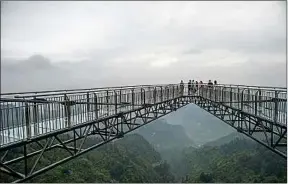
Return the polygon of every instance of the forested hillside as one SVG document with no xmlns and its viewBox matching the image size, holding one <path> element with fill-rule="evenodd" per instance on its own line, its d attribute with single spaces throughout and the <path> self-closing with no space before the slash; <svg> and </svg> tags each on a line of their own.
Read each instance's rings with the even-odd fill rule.
<svg viewBox="0 0 288 184">
<path fill-rule="evenodd" d="M 193 146 L 195 146 L 195 144 L 187 135 L 183 126 L 179 125 L 174 125 L 168 124 L 166 120 L 164 119 L 160 119 L 153 122 L 136 130 L 135 132 L 141 135 L 151 144 L 152 144 L 157 151 L 167 150 L 172 148 L 175 149 L 182 149 L 186 147 Z"/>
<path fill-rule="evenodd" d="M 189 137 L 186 132 L 183 126 L 179 125 L 174 125 L 170 124 L 163 118 L 149 124 L 136 130 L 136 132 L 144 137 L 161 155 L 162 159 L 166 161 L 171 167 L 171 171 L 177 181 L 181 181 L 181 176 L 184 171 L 180 161 L 182 157 L 182 153 L 183 149 L 191 146 L 195 147 L 197 145 Z"/>
<path fill-rule="evenodd" d="M 126 135 L 122 138 L 98 148 L 38 176 L 27 182 L 52 183 L 52 182 L 67 183 L 84 183 L 111 182 L 130 183 L 135 182 L 139 183 L 160 182 L 164 183 L 171 182 L 229 182 L 233 183 L 246 182 L 250 183 L 259 182 L 286 183 L 287 177 L 286 160 L 261 145 L 246 137 L 236 132 L 208 143 L 200 147 L 191 146 L 185 147 L 191 143 L 193 146 L 193 141 L 186 137 L 183 129 L 178 126 L 175 127 L 161 121 L 152 125 L 146 129 L 139 130 L 152 144 L 148 142 L 145 138 L 137 134 L 132 134 Z M 39 165 L 50 163 L 68 153 L 63 150 L 60 149 L 46 152 Z M 91 137 L 85 142 L 85 146 L 94 145 L 99 139 Z M 7 176 L 0 173 L 0 182 L 7 181 Z M 18 154 L 16 150 L 10 152 L 9 157 L 13 154 Z M 152 135 L 157 136 L 155 139 L 148 137 Z M 33 162 L 28 162 L 31 169 Z M 22 167 L 20 162 L 17 167 Z M 162 146 L 154 148 L 158 144 Z"/>
<path fill-rule="evenodd" d="M 79 183 L 83 182 L 87 183 L 104 182 L 141 182 L 139 183 L 148 182 L 173 182 L 174 180 L 167 163 L 162 161 L 159 153 L 155 151 L 153 147 L 141 136 L 136 134 L 126 135 L 123 139 L 107 144 L 85 154 L 36 177 L 28 182 L 41 182 L 50 183 L 54 182 L 65 183 Z M 56 150 L 49 152 L 49 154 L 44 155 L 44 160 L 41 161 L 40 164 L 48 163 L 65 153 L 63 150 Z M 95 143 L 94 138 L 88 138 L 86 145 Z M 0 176 L 0 182 L 6 181 L 6 177 L 2 174 Z"/>
<path fill-rule="evenodd" d="M 187 172 L 186 179 L 184 176 L 183 182 L 229 182 L 233 183 L 246 182 L 250 183 L 255 182 L 271 182 L 286 183 L 287 177 L 286 177 L 287 169 L 286 160 L 272 152 L 266 148 L 250 140 L 238 138 L 226 144 L 219 146 L 204 146 L 198 149 L 192 148 L 184 150 L 182 163 L 185 164 L 185 168 Z"/>
</svg>

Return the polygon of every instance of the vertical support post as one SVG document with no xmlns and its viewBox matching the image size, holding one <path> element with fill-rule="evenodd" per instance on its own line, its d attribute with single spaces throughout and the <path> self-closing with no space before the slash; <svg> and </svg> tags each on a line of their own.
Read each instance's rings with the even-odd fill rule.
<svg viewBox="0 0 288 184">
<path fill-rule="evenodd" d="M 96 119 L 98 119 L 98 105 L 97 96 L 95 92 L 94 94 L 94 101 L 95 115 Z"/>
<path fill-rule="evenodd" d="M 114 90 L 114 101 L 115 105 L 114 103 L 115 107 L 115 114 L 119 113 L 118 112 L 117 97 L 117 92 L 118 91 Z M 117 135 L 119 135 L 119 128 L 118 117 L 116 117 L 116 125 L 117 129 L 116 127 L 117 131 Z"/>
<path fill-rule="evenodd" d="M 241 102 L 240 106 L 241 112 L 241 127 L 243 127 L 243 105 L 244 93 L 245 89 L 244 88 L 241 94 Z M 248 134 L 250 134 L 250 121 L 249 123 Z"/>
<path fill-rule="evenodd" d="M 273 135 L 274 137 L 273 130 L 274 126 L 273 125 L 277 123 L 278 117 L 278 104 L 279 106 L 278 101 L 278 93 L 279 92 L 275 91 L 275 102 L 274 117 L 274 124 L 272 123 L 270 124 L 271 128 L 270 126 L 271 130 L 271 146 L 275 145 L 274 144 L 273 139 L 274 139 Z"/>
<path fill-rule="evenodd" d="M 65 104 L 64 102 L 64 106 L 65 112 L 64 110 L 65 114 L 66 119 L 67 117 L 67 122 L 66 127 L 68 124 L 68 127 L 71 127 L 71 109 L 70 109 L 71 107 L 69 103 L 69 99 L 66 94 L 64 94 Z"/>
<path fill-rule="evenodd" d="M 147 103 L 151 104 L 150 103 L 151 97 L 150 98 L 151 94 L 151 90 L 150 87 L 151 89 L 150 85 L 148 88 L 148 92 L 146 93 L 147 97 Z"/>
<path fill-rule="evenodd" d="M 87 92 L 87 113 L 91 112 L 90 111 L 90 106 L 89 101 L 90 103 L 89 96 L 89 92 Z"/>
<path fill-rule="evenodd" d="M 232 100 L 233 102 L 232 93 L 233 95 L 232 91 L 232 87 L 230 85 L 230 107 L 232 107 Z"/>
<path fill-rule="evenodd" d="M 135 102 L 135 98 L 134 89 L 132 89 L 132 108 L 134 109 Z"/>
<path fill-rule="evenodd" d="M 107 115 L 109 115 L 109 104 L 108 106 L 109 102 L 109 92 L 107 89 L 106 94 L 106 105 Z"/>
<path fill-rule="evenodd" d="M 237 102 L 238 109 L 242 107 L 239 106 L 241 106 L 240 101 L 241 96 L 240 89 L 238 86 L 238 90 L 237 97 L 238 99 L 237 100 L 238 104 Z"/>
<path fill-rule="evenodd" d="M 73 140 L 74 138 L 73 142 L 74 150 L 74 156 L 77 152 L 77 146 L 76 148 L 77 144 L 76 135 L 76 131 L 74 128 L 73 133 Z"/>
<path fill-rule="evenodd" d="M 248 91 L 247 98 L 248 104 L 250 101 L 250 89 L 248 87 Z M 250 113 L 251 109 L 252 108 L 248 108 L 248 112 Z"/>
<path fill-rule="evenodd" d="M 27 158 L 28 160 L 27 155 L 27 144 L 25 143 L 23 147 L 24 151 L 23 149 L 24 155 L 24 173 L 26 177 L 28 174 L 28 167 Z"/>
<path fill-rule="evenodd" d="M 36 102 L 34 102 L 33 105 L 33 113 L 34 127 L 34 135 L 38 135 L 38 128 L 39 130 L 38 122 L 38 118 L 37 114 L 38 114 L 37 110 L 37 106 Z M 34 101 L 36 98 L 37 97 L 34 97 Z"/>
<path fill-rule="evenodd" d="M 122 102 L 122 90 L 120 88 L 119 93 L 119 103 L 121 106 Z"/>
<path fill-rule="evenodd" d="M 255 94 L 255 106 L 254 111 L 255 109 L 255 114 L 257 117 L 258 113 L 258 94 L 260 90 L 260 88 Z"/>
<path fill-rule="evenodd" d="M 161 95 L 160 99 L 161 97 L 161 102 L 163 102 L 163 89 L 161 85 L 160 90 L 160 97 Z"/>
<path fill-rule="evenodd" d="M 31 132 L 30 119 L 30 115 L 28 103 L 26 101 L 25 106 L 25 114 L 26 128 L 26 133 L 27 139 L 30 139 L 31 137 Z"/>
<path fill-rule="evenodd" d="M 225 101 L 223 100 L 227 98 L 224 98 L 225 94 L 224 92 L 225 88 L 226 87 L 223 87 L 222 90 L 222 101 L 223 105 Z"/>
<path fill-rule="evenodd" d="M 172 91 L 172 96 L 174 100 L 175 97 L 175 89 L 173 84 Z"/>
<path fill-rule="evenodd" d="M 261 89 L 259 89 L 259 111 L 262 112 L 262 98 Z"/>
<path fill-rule="evenodd" d="M 143 105 L 143 90 L 142 92 L 143 88 L 141 86 L 140 93 L 140 97 L 141 105 Z"/>
<path fill-rule="evenodd" d="M 115 114 L 117 114 L 117 107 L 118 109 L 117 104 L 117 94 L 116 90 L 114 90 L 114 94 L 115 98 L 114 96 L 115 109 Z M 117 119 L 118 121 L 118 118 Z"/>
<path fill-rule="evenodd" d="M 153 97 L 154 99 L 154 103 L 155 105 L 157 101 L 156 97 L 157 99 L 157 87 L 154 87 Z"/>
<path fill-rule="evenodd" d="M 145 89 L 141 88 L 141 94 L 142 100 L 141 98 L 142 104 L 146 104 L 145 93 Z"/>
</svg>

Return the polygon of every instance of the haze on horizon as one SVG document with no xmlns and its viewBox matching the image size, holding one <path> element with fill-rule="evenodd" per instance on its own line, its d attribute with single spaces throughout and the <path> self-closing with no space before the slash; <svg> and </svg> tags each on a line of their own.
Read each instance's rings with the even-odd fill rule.
<svg viewBox="0 0 288 184">
<path fill-rule="evenodd" d="M 232 2 L 218 1 L 213 2 L 203 1 L 165 2 L 161 1 L 155 2 L 142 1 L 136 2 L 57 1 L 17 1 L 13 2 L 1 1 L 1 92 L 13 92 L 22 91 L 97 87 L 144 84 L 177 83 L 182 79 L 186 81 L 192 79 L 205 81 L 217 79 L 221 83 L 273 86 L 286 86 L 286 1 L 281 1 L 236 1 Z"/>
</svg>

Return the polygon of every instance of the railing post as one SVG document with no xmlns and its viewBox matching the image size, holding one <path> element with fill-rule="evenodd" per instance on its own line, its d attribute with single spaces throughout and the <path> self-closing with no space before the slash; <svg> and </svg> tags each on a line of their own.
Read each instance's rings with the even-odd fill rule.
<svg viewBox="0 0 288 184">
<path fill-rule="evenodd" d="M 68 127 L 71 127 L 71 111 L 70 107 L 71 107 L 69 103 L 69 99 L 65 93 L 64 95 L 64 102 L 65 100 L 64 107 L 65 116 L 67 119 Z M 67 124 L 66 125 L 67 127 Z"/>
<path fill-rule="evenodd" d="M 151 88 L 149 85 L 148 90 L 146 94 L 148 99 L 147 98 L 147 103 L 150 104 L 151 102 Z"/>
<path fill-rule="evenodd" d="M 87 92 L 87 113 L 91 112 L 90 111 L 90 106 L 89 102 L 90 102 L 89 96 L 89 92 Z"/>
<path fill-rule="evenodd" d="M 254 108 L 255 112 L 256 117 L 258 114 L 258 94 L 260 90 L 260 88 L 255 94 L 255 110 Z"/>
<path fill-rule="evenodd" d="M 275 91 L 275 104 L 274 119 L 274 123 L 276 124 L 278 120 L 278 93 L 279 92 Z"/>
<path fill-rule="evenodd" d="M 30 121 L 30 115 L 29 106 L 27 102 L 25 102 L 25 113 L 26 127 L 26 133 L 27 139 L 30 139 L 31 137 L 31 128 L 30 124 L 31 126 Z"/>
<path fill-rule="evenodd" d="M 135 101 L 134 97 L 135 99 L 134 89 L 132 89 L 132 106 L 134 110 Z"/>
<path fill-rule="evenodd" d="M 122 103 L 122 89 L 120 89 L 119 92 L 119 100 L 120 110 L 121 112 L 121 108 L 122 106 L 121 107 Z"/>
<path fill-rule="evenodd" d="M 275 126 L 277 124 L 278 116 L 278 93 L 279 92 L 275 91 L 275 103 L 274 118 L 274 122 Z M 270 124 L 271 132 L 271 146 L 274 146 L 274 139 L 273 135 L 274 137 L 273 131 L 273 127 L 274 129 L 273 123 Z"/>
<path fill-rule="evenodd" d="M 243 110 L 243 105 L 244 93 L 245 89 L 244 88 L 241 94 L 241 108 L 240 106 L 242 112 Z"/>
<path fill-rule="evenodd" d="M 236 99 L 237 103 L 237 107 L 239 110 L 240 106 L 240 96 L 241 98 L 240 89 L 238 85 L 237 90 L 238 88 L 237 97 L 237 101 Z"/>
<path fill-rule="evenodd" d="M 115 114 L 117 114 L 117 94 L 116 90 L 114 90 L 114 94 L 115 98 L 114 96 L 115 109 Z"/>
<path fill-rule="evenodd" d="M 33 104 L 33 113 L 34 127 L 34 135 L 38 135 L 38 127 L 39 129 L 38 124 L 38 118 L 37 113 L 38 115 L 37 109 L 37 105 L 35 101 Z M 34 101 L 36 98 L 37 97 L 34 97 Z"/>
<path fill-rule="evenodd" d="M 232 91 L 232 87 L 230 85 L 230 90 L 231 88 L 230 93 L 230 107 L 232 107 L 232 99 L 233 101 L 232 94 L 233 94 Z"/>
<path fill-rule="evenodd" d="M 94 94 L 94 101 L 95 115 L 96 119 L 98 119 L 98 105 L 97 96 L 95 92 Z"/>
<path fill-rule="evenodd" d="M 163 102 L 163 89 L 161 85 L 160 90 L 160 94 L 161 102 Z"/>
<path fill-rule="evenodd" d="M 107 115 L 109 115 L 109 92 L 110 91 L 106 90 L 106 105 Z"/>
<path fill-rule="evenodd" d="M 167 99 L 166 100 L 170 99 L 169 98 L 169 88 L 170 87 L 166 86 L 166 91 L 165 89 L 166 93 L 166 97 Z"/>
<path fill-rule="evenodd" d="M 226 97 L 225 92 L 225 87 L 223 87 L 222 90 L 222 103 L 225 104 L 224 98 L 226 101 L 225 95 Z"/>
<path fill-rule="evenodd" d="M 145 89 L 141 88 L 141 105 L 142 105 L 146 103 L 145 100 Z"/>
<path fill-rule="evenodd" d="M 261 89 L 259 89 L 259 109 L 261 110 L 259 110 L 262 114 L 262 96 Z"/>
<path fill-rule="evenodd" d="M 245 101 L 244 96 L 244 91 L 247 89 L 245 88 L 244 88 L 241 93 L 241 101 L 240 105 L 241 113 L 240 118 L 241 116 L 241 128 L 243 128 L 243 123 L 244 117 L 243 113 L 244 105 L 244 99 Z M 250 134 L 251 128 L 251 124 L 249 121 L 248 126 L 248 134 Z"/>
<path fill-rule="evenodd" d="M 156 104 L 157 100 L 157 87 L 154 87 L 153 97 L 154 99 L 154 104 Z"/>
<path fill-rule="evenodd" d="M 247 97 L 248 105 L 250 101 L 250 89 L 248 87 L 248 92 Z M 251 113 L 251 108 L 248 108 L 248 112 Z"/>
</svg>

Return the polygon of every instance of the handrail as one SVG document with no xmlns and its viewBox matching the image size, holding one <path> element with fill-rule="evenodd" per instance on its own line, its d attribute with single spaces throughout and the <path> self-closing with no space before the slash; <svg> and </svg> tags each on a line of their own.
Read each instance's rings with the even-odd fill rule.
<svg viewBox="0 0 288 184">
<path fill-rule="evenodd" d="M 94 88 L 84 89 L 74 89 L 68 90 L 40 91 L 29 92 L 9 93 L 4 93 L 0 94 L 2 96 L 14 96 L 11 98 L 25 98 L 38 97 L 43 96 L 41 97 L 48 96 L 54 96 L 68 94 L 78 94 L 90 92 L 97 92 L 115 90 L 130 89 L 154 87 L 176 86 L 180 84 L 158 84 L 156 85 L 141 85 L 127 86 L 107 87 Z M 240 85 L 226 84 L 219 84 L 215 85 L 212 86 L 214 86 L 227 88 L 243 88 L 256 89 L 258 90 L 263 89 L 271 91 L 287 92 L 287 89 L 282 87 L 278 87 L 256 86 Z M 208 85 L 207 83 L 203 83 L 202 85 Z M 187 84 L 186 82 L 185 85 Z"/>
<path fill-rule="evenodd" d="M 145 84 L 143 85 L 135 85 L 119 86 L 107 87 L 91 88 L 73 89 L 67 89 L 53 90 L 35 91 L 14 92 L 0 93 L 0 95 L 11 95 L 28 94 L 32 93 L 37 94 L 41 93 L 64 92 L 83 91 L 91 90 L 108 89 L 122 88 L 137 87 L 141 87 L 158 86 L 177 85 L 179 84 Z M 230 84 L 220 83 L 216 85 L 219 86 L 232 86 L 239 87 L 260 88 L 278 89 L 282 89 L 287 90 L 287 87 L 282 87 L 264 86 L 247 85 L 239 84 Z M 207 85 L 209 83 L 203 83 L 203 84 Z M 185 83 L 183 84 L 187 84 L 189 83 Z"/>
</svg>

